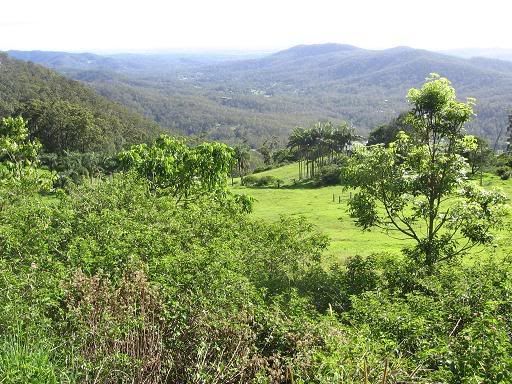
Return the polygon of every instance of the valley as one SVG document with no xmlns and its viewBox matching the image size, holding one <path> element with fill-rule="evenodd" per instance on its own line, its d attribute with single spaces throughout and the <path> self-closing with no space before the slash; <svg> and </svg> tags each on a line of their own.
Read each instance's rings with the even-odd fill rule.
<svg viewBox="0 0 512 384">
<path fill-rule="evenodd" d="M 348 45 L 334 44 L 298 46 L 282 51 L 253 58 L 230 56 L 188 55 L 122 55 L 106 56 L 57 52 L 11 52 L 10 56 L 42 64 L 89 85 L 102 95 L 128 107 L 153 120 L 165 129 L 188 135 L 195 135 L 230 143 L 249 142 L 255 149 L 266 139 L 276 135 L 283 143 L 295 126 L 308 126 L 319 120 L 348 121 L 363 137 L 379 125 L 384 124 L 408 108 L 404 96 L 408 89 L 420 85 L 430 73 L 438 73 L 451 79 L 462 97 L 473 97 L 477 98 L 475 119 L 468 125 L 469 132 L 485 137 L 497 148 L 502 149 L 506 146 L 507 115 L 512 103 L 512 62 L 485 58 L 461 58 L 424 50 L 401 47 L 384 50 L 367 50 Z"/>
</svg>

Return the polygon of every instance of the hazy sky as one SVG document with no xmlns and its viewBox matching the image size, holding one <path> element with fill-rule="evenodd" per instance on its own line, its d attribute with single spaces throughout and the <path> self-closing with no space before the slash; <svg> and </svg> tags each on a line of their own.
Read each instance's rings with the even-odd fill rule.
<svg viewBox="0 0 512 384">
<path fill-rule="evenodd" d="M 0 50 L 17 49 L 23 50 L 114 51 L 131 51 L 173 49 L 275 50 L 301 44 L 333 42 L 351 44 L 366 48 L 385 48 L 402 45 L 428 49 L 443 49 L 477 47 L 482 48 L 512 48 L 512 2 L 508 0 L 465 1 L 457 0 L 354 0 L 350 1 L 336 0 L 249 0 L 139 0 L 0 0 Z"/>
</svg>

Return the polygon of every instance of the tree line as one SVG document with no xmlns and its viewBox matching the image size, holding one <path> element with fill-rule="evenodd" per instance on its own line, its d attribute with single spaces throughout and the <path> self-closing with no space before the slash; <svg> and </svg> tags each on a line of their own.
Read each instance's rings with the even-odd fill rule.
<svg viewBox="0 0 512 384">
<path fill-rule="evenodd" d="M 319 122 L 310 128 L 295 128 L 291 134 L 287 146 L 295 155 L 298 161 L 299 171 L 299 179 L 314 178 L 320 167 L 333 162 L 342 154 L 346 154 L 351 143 L 355 139 L 354 129 L 350 127 L 347 123 L 342 123 L 335 127 L 332 122 Z"/>
</svg>

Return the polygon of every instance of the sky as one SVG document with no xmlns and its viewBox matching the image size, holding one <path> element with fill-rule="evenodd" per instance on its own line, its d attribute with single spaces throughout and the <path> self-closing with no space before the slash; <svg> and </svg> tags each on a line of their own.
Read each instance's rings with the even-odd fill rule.
<svg viewBox="0 0 512 384">
<path fill-rule="evenodd" d="M 283 49 L 299 44 L 325 43 L 329 42 L 350 44 L 369 49 L 381 49 L 400 46 L 437 50 L 464 48 L 512 48 L 510 20 L 512 16 L 512 2 L 508 0 L 390 0 L 386 1 L 352 0 L 171 0 L 0 0 L 0 50 L 48 50 L 110 52 L 137 52 L 166 50 L 211 51 L 220 50 L 269 51 Z"/>
</svg>

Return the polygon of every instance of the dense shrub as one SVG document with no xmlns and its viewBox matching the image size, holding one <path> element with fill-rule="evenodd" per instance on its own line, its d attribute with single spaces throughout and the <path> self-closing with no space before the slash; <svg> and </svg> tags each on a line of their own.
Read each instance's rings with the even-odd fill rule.
<svg viewBox="0 0 512 384">
<path fill-rule="evenodd" d="M 104 382 L 117 382 L 120 372 L 136 381 L 157 382 L 163 381 L 168 370 L 166 363 L 168 359 L 163 343 L 171 325 L 166 322 L 164 306 L 159 296 L 150 285 L 142 271 L 128 271 L 115 286 L 108 278 L 100 274 L 89 277 L 78 269 L 65 284 L 65 295 L 63 299 L 63 306 L 66 315 L 61 324 L 62 328 L 60 332 L 64 335 L 69 349 L 74 349 L 77 357 L 73 362 L 75 371 L 80 372 L 81 379 L 86 382 L 97 380 Z M 104 367 L 103 371 L 96 371 L 99 366 Z"/>
<path fill-rule="evenodd" d="M 250 200 L 219 188 L 215 194 L 199 193 L 182 200 L 130 173 L 70 186 L 67 191 L 40 196 L 39 169 L 24 169 L 2 181 L 0 191 L 0 383 L 98 383 L 330 383 L 391 382 L 506 383 L 512 381 L 512 283 L 512 261 L 508 256 L 500 259 L 452 260 L 432 269 L 416 265 L 414 258 L 389 255 L 356 256 L 326 270 L 321 258 L 329 240 L 302 218 L 282 218 L 273 224 L 250 217 Z"/>
<path fill-rule="evenodd" d="M 319 187 L 323 186 L 327 186 L 340 185 L 341 183 L 341 167 L 334 164 L 330 164 L 320 168 L 314 179 L 315 185 Z"/>
<path fill-rule="evenodd" d="M 508 153 L 503 153 L 496 157 L 496 174 L 503 180 L 508 180 L 512 175 L 512 155 Z"/>
<path fill-rule="evenodd" d="M 352 309 L 343 316 L 355 327 L 368 326 L 371 331 L 371 337 L 375 342 L 395 344 L 396 354 L 406 357 L 415 364 L 420 364 L 426 369 L 423 373 L 418 371 L 415 376 L 441 382 L 510 382 L 511 346 L 510 335 L 512 324 L 506 315 L 512 308 L 512 291 L 509 283 L 512 271 L 509 259 L 503 262 L 484 261 L 475 265 L 454 265 L 443 268 L 432 276 L 417 279 L 416 288 L 404 295 L 394 294 L 397 280 L 389 281 L 383 279 L 378 290 L 370 291 L 352 297 Z M 392 266 L 392 271 L 385 276 L 390 276 L 397 271 L 396 266 Z M 393 285 L 394 291 L 387 289 L 389 283 Z"/>
<path fill-rule="evenodd" d="M 276 165 L 278 166 L 272 165 L 265 165 L 267 166 L 259 167 L 254 169 L 253 174 L 261 173 L 275 168 L 282 165 Z"/>
<path fill-rule="evenodd" d="M 512 167 L 512 154 L 510 153 L 503 153 L 496 157 L 496 165 L 499 167 L 505 166 L 506 167 Z"/>
<path fill-rule="evenodd" d="M 250 187 L 279 187 L 284 182 L 278 178 L 274 176 L 270 175 L 261 176 L 259 177 L 254 175 L 250 175 L 243 178 L 243 185 Z"/>
<path fill-rule="evenodd" d="M 118 175 L 111 180 L 71 188 L 70 194 L 61 194 L 45 200 L 23 197 L 0 210 L 0 340 L 2 344 L 0 378 L 5 382 L 19 382 L 37 376 L 48 382 L 116 382 L 259 383 L 394 382 L 415 380 L 429 382 L 510 382 L 511 350 L 512 267 L 509 259 L 468 264 L 449 263 L 427 276 L 410 266 L 410 261 L 391 255 L 349 258 L 345 264 L 323 269 L 320 256 L 328 241 L 302 219 L 285 218 L 273 224 L 251 219 L 235 199 L 215 200 L 199 198 L 185 206 L 164 195 L 153 195 L 141 180 Z"/>
<path fill-rule="evenodd" d="M 501 166 L 496 169 L 496 174 L 503 180 L 508 180 L 510 177 L 512 173 L 512 168 L 511 168 L 507 166 Z"/>
<path fill-rule="evenodd" d="M 272 226 L 251 220 L 237 200 L 227 197 L 223 200 L 198 199 L 183 206 L 168 196 L 155 196 L 141 179 L 118 175 L 112 180 L 72 187 L 69 194 L 52 197 L 52 202 L 29 198 L 0 211 L 0 271 L 2 275 L 0 298 L 0 341 L 37 330 L 43 334 L 54 354 L 28 356 L 23 358 L 44 359 L 59 381 L 62 375 L 73 376 L 77 382 L 162 382 L 166 378 L 172 382 L 193 382 L 245 383 L 261 376 L 280 383 L 293 372 L 307 371 L 312 351 L 321 345 L 314 319 L 316 315 L 308 300 L 297 297 L 293 292 L 301 275 L 311 268 L 317 268 L 326 239 L 300 220 L 285 220 Z M 305 356 L 307 345 L 311 350 Z"/>
<path fill-rule="evenodd" d="M 118 162 L 114 157 L 94 152 L 88 152 L 84 153 L 76 152 L 64 152 L 60 154 L 50 153 L 46 153 L 40 156 L 41 166 L 46 169 L 55 172 L 57 176 L 54 181 L 54 187 L 59 188 L 67 188 L 72 184 L 79 184 L 94 179 L 100 178 L 113 173 L 118 167 Z"/>
</svg>

